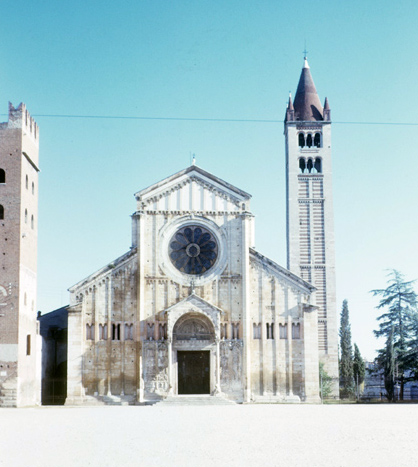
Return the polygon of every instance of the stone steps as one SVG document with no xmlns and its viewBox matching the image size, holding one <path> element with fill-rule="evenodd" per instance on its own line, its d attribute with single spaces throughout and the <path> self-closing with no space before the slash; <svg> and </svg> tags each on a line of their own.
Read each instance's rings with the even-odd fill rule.
<svg viewBox="0 0 418 467">
<path fill-rule="evenodd" d="M 202 395 L 182 395 L 178 396 L 170 396 L 161 401 L 158 402 L 159 405 L 170 406 L 181 406 L 202 405 L 236 405 L 236 403 L 230 400 L 223 397 L 218 396 Z"/>
</svg>

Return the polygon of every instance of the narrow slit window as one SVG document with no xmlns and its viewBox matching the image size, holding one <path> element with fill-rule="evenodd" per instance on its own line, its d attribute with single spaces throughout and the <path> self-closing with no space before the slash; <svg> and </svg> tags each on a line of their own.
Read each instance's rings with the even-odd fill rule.
<svg viewBox="0 0 418 467">
<path fill-rule="evenodd" d="M 287 324 L 281 325 L 283 324 L 279 324 L 279 329 L 280 339 L 286 339 L 288 338 L 287 333 Z"/>
<path fill-rule="evenodd" d="M 35 192 L 35 186 L 33 181 L 32 183 L 32 194 L 36 193 Z"/>
<path fill-rule="evenodd" d="M 31 219 L 31 228 L 34 229 L 34 217 L 32 214 Z"/>
<path fill-rule="evenodd" d="M 4 209 L 3 205 L 0 205 L 0 220 L 4 220 Z"/>
<path fill-rule="evenodd" d="M 28 175 L 26 175 L 25 182 L 26 189 L 28 189 L 29 184 Z"/>
<path fill-rule="evenodd" d="M 6 183 L 6 177 L 4 169 L 0 169 L 0 184 L 2 184 Z"/>
<path fill-rule="evenodd" d="M 31 335 L 27 335 L 26 344 L 26 354 L 27 356 L 31 355 Z"/>
<path fill-rule="evenodd" d="M 256 339 L 261 339 L 261 327 L 260 323 L 253 323 L 253 338 Z"/>
<path fill-rule="evenodd" d="M 28 213 L 26 208 L 25 210 L 25 222 L 27 225 L 28 217 Z"/>
</svg>

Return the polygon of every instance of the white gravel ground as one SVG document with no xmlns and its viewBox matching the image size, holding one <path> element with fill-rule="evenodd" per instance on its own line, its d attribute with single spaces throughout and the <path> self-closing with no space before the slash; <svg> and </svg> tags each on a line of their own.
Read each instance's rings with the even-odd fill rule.
<svg viewBox="0 0 418 467">
<path fill-rule="evenodd" d="M 104 466 L 278 466 L 341 467 L 345 466 L 368 467 L 418 467 L 418 405 L 386 405 L 262 405 L 204 406 L 93 407 L 89 408 L 49 407 L 22 409 L 0 409 L 0 465 L 9 467 Z"/>
</svg>

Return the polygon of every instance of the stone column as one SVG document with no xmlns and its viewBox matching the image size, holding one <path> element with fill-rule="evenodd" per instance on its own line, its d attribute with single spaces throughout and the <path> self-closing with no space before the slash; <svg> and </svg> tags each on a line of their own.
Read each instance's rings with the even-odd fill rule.
<svg viewBox="0 0 418 467">
<path fill-rule="evenodd" d="M 292 320 L 290 315 L 288 315 L 287 323 L 288 325 L 287 335 L 288 341 L 288 375 L 289 389 L 288 394 L 291 398 L 293 395 L 293 357 L 292 352 L 293 354 L 292 343 Z"/>
<path fill-rule="evenodd" d="M 82 382 L 83 360 L 83 347 L 84 333 L 82 315 L 82 304 L 73 306 L 68 309 L 68 365 L 67 388 L 67 396 L 65 404 L 66 405 L 82 404 L 84 400 L 84 390 Z"/>
<path fill-rule="evenodd" d="M 220 395 L 222 391 L 221 392 L 220 375 L 220 340 L 218 337 L 215 339 L 216 347 L 216 381 L 215 386 L 214 395 Z"/>
<path fill-rule="evenodd" d="M 250 298 L 250 265 L 249 254 L 251 234 L 251 227 L 250 223 L 252 215 L 248 212 L 243 212 L 241 215 L 242 229 L 242 238 L 241 236 L 242 246 L 241 254 L 242 260 L 242 314 L 244 350 L 243 355 L 244 363 L 243 367 L 244 377 L 244 402 L 250 402 L 252 395 L 251 370 L 251 356 L 250 352 L 251 346 L 251 333 Z"/>
<path fill-rule="evenodd" d="M 299 396 L 293 394 L 293 358 L 292 325 L 292 319 L 290 315 L 288 317 L 288 374 L 289 388 L 289 392 L 285 399 L 287 403 L 288 402 L 300 402 Z"/>
<path fill-rule="evenodd" d="M 170 336 L 167 341 L 168 345 L 168 386 L 169 384 L 168 392 L 168 396 L 172 396 L 173 394 L 173 382 L 172 371 L 173 371 L 172 367 L 173 363 L 172 354 L 172 340 Z"/>
</svg>

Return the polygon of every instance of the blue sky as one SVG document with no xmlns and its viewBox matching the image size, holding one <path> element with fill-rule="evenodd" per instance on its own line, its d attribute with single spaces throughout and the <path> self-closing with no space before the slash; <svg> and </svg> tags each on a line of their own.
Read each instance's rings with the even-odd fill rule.
<svg viewBox="0 0 418 467">
<path fill-rule="evenodd" d="M 321 101 L 328 96 L 333 120 L 333 154 L 338 310 L 344 297 L 349 301 L 353 339 L 366 357 L 373 358 L 377 342 L 371 332 L 376 326 L 376 301 L 368 290 L 385 286 L 387 268 L 398 268 L 409 279 L 417 278 L 418 256 L 416 246 L 418 185 L 415 176 L 417 126 L 396 125 L 392 123 L 418 123 L 418 95 L 415 82 L 418 70 L 416 55 L 418 5 L 413 1 L 353 1 L 349 2 L 267 1 L 83 1 L 18 1 L 0 1 L 0 114 L 6 114 L 9 99 L 15 105 L 24 100 L 40 127 L 39 281 L 38 307 L 44 314 L 68 302 L 67 288 L 130 249 L 130 216 L 136 208 L 133 193 L 190 165 L 190 153 L 195 153 L 198 165 L 252 194 L 252 210 L 256 216 L 256 246 L 259 251 L 285 266 L 285 182 L 283 120 L 289 90 L 294 95 L 302 66 L 305 41 L 312 73 Z M 114 119 L 45 117 L 55 115 L 273 120 L 278 123 Z M 375 122 L 380 125 L 350 124 L 343 122 Z"/>
</svg>

